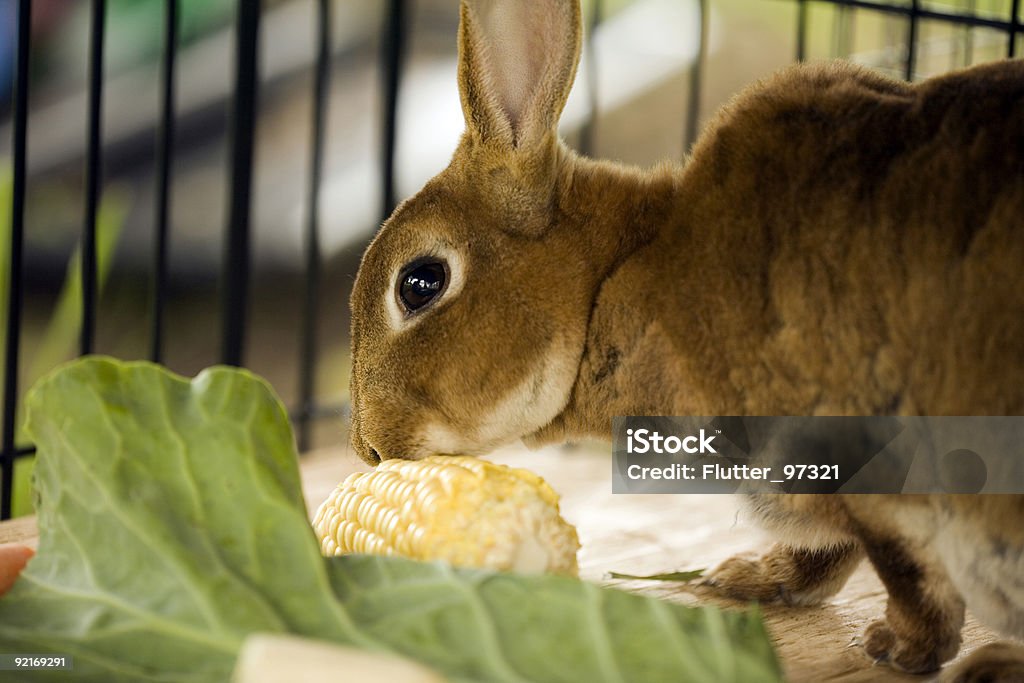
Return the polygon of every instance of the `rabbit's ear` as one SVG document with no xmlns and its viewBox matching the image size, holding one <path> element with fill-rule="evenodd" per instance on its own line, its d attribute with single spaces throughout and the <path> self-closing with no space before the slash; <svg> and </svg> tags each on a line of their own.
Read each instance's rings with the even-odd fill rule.
<svg viewBox="0 0 1024 683">
<path fill-rule="evenodd" d="M 459 40 L 459 87 L 468 133 L 480 142 L 514 148 L 528 148 L 554 133 L 574 79 L 580 51 L 580 10 L 578 0 L 462 0 Z"/>
</svg>

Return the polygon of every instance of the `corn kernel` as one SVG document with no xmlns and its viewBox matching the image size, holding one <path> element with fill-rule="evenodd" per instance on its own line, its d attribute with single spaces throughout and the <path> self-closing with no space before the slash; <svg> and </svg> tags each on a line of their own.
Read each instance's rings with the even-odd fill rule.
<svg viewBox="0 0 1024 683">
<path fill-rule="evenodd" d="M 576 555 L 579 545 L 576 531 L 559 514 L 558 496 L 545 481 L 534 473 L 464 456 L 433 456 L 418 461 L 386 460 L 372 472 L 349 475 L 318 509 L 313 523 L 324 554 L 368 553 L 405 556 L 421 560 L 444 560 L 456 565 L 528 572 L 578 573 Z"/>
</svg>

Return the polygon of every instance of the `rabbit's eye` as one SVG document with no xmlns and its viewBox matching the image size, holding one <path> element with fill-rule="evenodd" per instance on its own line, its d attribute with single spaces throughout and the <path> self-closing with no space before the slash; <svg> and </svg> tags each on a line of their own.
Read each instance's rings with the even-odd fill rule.
<svg viewBox="0 0 1024 683">
<path fill-rule="evenodd" d="M 413 312 L 425 306 L 438 296 L 443 290 L 446 283 L 446 266 L 440 262 L 427 262 L 414 265 L 405 270 L 398 284 L 398 297 L 409 312 Z"/>
</svg>

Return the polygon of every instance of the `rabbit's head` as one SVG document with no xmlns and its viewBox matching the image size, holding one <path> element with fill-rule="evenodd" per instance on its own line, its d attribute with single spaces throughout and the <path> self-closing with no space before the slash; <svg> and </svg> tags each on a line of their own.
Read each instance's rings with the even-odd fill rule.
<svg viewBox="0 0 1024 683">
<path fill-rule="evenodd" d="M 558 139 L 556 126 L 574 78 L 580 50 L 580 12 L 578 0 L 464 0 L 461 9 L 458 80 L 466 130 L 449 166 L 394 212 L 364 254 L 352 295 L 352 443 L 361 457 L 372 464 L 381 458 L 415 458 L 436 452 L 476 454 L 541 429 L 565 407 L 576 378 L 596 283 L 585 255 L 590 246 L 573 228 L 562 196 L 570 192 L 575 160 Z"/>
</svg>

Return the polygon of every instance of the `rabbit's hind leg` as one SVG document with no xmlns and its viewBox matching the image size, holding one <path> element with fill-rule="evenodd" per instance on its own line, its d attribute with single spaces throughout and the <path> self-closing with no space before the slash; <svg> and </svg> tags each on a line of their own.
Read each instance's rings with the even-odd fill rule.
<svg viewBox="0 0 1024 683">
<path fill-rule="evenodd" d="M 810 549 L 776 544 L 760 558 L 733 557 L 725 561 L 706 576 L 702 584 L 720 595 L 741 600 L 754 600 L 766 603 L 775 602 L 797 606 L 805 606 L 819 604 L 840 590 L 863 557 L 863 551 L 858 544 L 850 542 Z"/>
<path fill-rule="evenodd" d="M 869 558 L 888 593 L 885 619 L 874 622 L 867 627 L 861 641 L 866 653 L 877 661 L 907 673 L 925 673 L 937 670 L 942 664 L 955 656 L 959 650 L 965 611 L 963 599 L 949 578 L 945 569 L 929 551 L 928 547 L 913 544 L 902 538 L 890 539 L 865 534 L 862 539 Z"/>
<path fill-rule="evenodd" d="M 995 642 L 980 648 L 962 660 L 944 670 L 939 678 L 939 683 L 1024 683 L 1024 645 L 1006 642 Z"/>
</svg>

